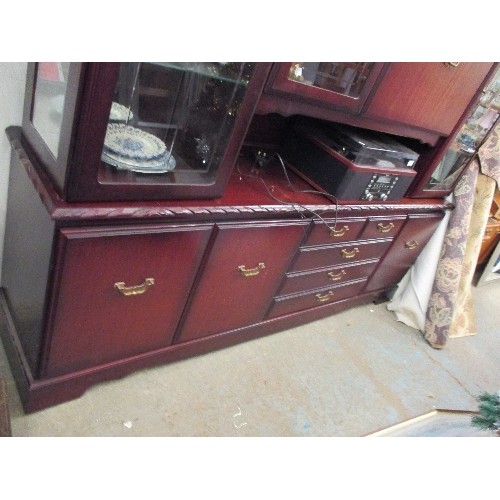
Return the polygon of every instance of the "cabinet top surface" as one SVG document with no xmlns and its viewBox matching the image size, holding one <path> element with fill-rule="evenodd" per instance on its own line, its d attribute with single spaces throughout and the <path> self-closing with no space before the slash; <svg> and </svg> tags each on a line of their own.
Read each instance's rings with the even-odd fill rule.
<svg viewBox="0 0 500 500">
<path fill-rule="evenodd" d="M 50 180 L 23 143 L 21 127 L 9 127 L 7 130 L 14 156 L 20 165 L 13 164 L 11 168 L 24 168 L 52 218 L 61 221 L 118 220 L 136 219 L 183 220 L 201 221 L 206 220 L 223 220 L 284 218 L 299 217 L 311 218 L 318 213 L 323 217 L 334 217 L 336 213 L 343 216 L 363 216 L 373 213 L 420 211 L 439 211 L 450 207 L 441 199 L 420 201 L 411 199 L 403 199 L 396 203 L 380 203 L 335 201 L 315 192 L 311 192 L 311 187 L 299 177 L 288 171 L 286 176 L 278 161 L 263 168 L 256 168 L 251 161 L 243 158 L 239 159 L 223 196 L 215 199 L 115 202 L 65 202 L 54 188 Z"/>
</svg>

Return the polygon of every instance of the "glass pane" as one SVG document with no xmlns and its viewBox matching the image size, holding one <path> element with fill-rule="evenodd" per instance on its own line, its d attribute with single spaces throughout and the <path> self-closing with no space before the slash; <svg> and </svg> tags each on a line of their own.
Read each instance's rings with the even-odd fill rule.
<svg viewBox="0 0 500 500">
<path fill-rule="evenodd" d="M 500 114 L 500 71 L 499 69 L 487 88 L 483 90 L 481 98 L 460 130 L 452 144 L 441 161 L 436 168 L 425 188 L 427 190 L 450 190 L 470 159 L 481 145 L 486 136 L 497 120 Z"/>
<path fill-rule="evenodd" d="M 37 66 L 32 117 L 32 123 L 56 159 L 57 158 L 62 124 L 62 120 L 67 87 L 67 80 L 70 62 L 40 62 Z"/>
<path fill-rule="evenodd" d="M 290 68 L 288 78 L 293 81 L 355 98 L 359 97 L 369 75 L 373 68 L 375 63 L 357 62 L 302 62 L 300 63 L 294 62 Z"/>
<path fill-rule="evenodd" d="M 135 175 L 136 182 L 148 182 L 148 177 L 161 176 L 164 183 L 205 184 L 213 183 L 231 134 L 241 104 L 254 68 L 254 63 L 192 63 L 144 62 L 140 63 L 122 63 L 111 111 L 102 158 L 117 183 L 116 173 Z"/>
</svg>

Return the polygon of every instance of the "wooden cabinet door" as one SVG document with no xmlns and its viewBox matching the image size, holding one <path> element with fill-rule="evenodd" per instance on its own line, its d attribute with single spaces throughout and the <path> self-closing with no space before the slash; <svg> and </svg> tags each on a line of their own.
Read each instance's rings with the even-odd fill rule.
<svg viewBox="0 0 500 500">
<path fill-rule="evenodd" d="M 443 213 L 428 215 L 409 215 L 406 223 L 370 279 L 365 291 L 373 291 L 379 289 L 388 288 L 398 282 L 404 275 L 408 269 L 414 262 L 433 234 L 444 215 Z"/>
<path fill-rule="evenodd" d="M 442 135 L 449 135 L 461 117 L 473 97 L 480 87 L 494 63 L 459 63 L 458 67 L 448 66 L 443 62 L 412 63 L 394 63 L 390 65 L 365 113 L 367 117 L 382 119 L 427 130 L 436 132 Z"/>
<path fill-rule="evenodd" d="M 187 310 L 186 318 L 177 342 L 184 342 L 254 324 L 262 320 L 306 230 L 308 223 L 300 221 L 291 222 L 226 224 L 218 225 L 218 232 L 215 242 L 190 306 Z"/>
<path fill-rule="evenodd" d="M 162 225 L 118 228 L 64 229 L 60 231 L 57 252 L 56 279 L 45 364 L 45 376 L 54 376 L 110 362 L 168 346 L 172 339 L 212 229 L 212 225 L 188 226 L 174 226 Z"/>
</svg>

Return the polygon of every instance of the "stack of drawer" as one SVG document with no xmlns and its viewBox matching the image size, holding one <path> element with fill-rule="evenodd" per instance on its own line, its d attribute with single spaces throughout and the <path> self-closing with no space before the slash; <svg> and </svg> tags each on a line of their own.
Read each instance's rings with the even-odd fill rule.
<svg viewBox="0 0 500 500">
<path fill-rule="evenodd" d="M 312 228 L 302 244 L 275 297 L 268 317 L 272 318 L 356 296 L 361 292 L 368 278 L 389 247 L 405 221 L 405 215 L 398 218 L 386 218 L 378 217 L 338 220 L 334 227 L 334 221 L 314 221 Z"/>
</svg>

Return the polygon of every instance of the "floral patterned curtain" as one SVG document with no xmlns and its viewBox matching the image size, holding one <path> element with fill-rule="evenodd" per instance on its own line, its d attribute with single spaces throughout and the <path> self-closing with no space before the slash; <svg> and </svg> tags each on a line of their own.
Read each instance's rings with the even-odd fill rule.
<svg viewBox="0 0 500 500">
<path fill-rule="evenodd" d="M 424 336 L 431 346 L 441 349 L 446 345 L 448 338 L 459 337 L 476 334 L 476 330 L 471 290 L 472 281 L 496 185 L 500 186 L 500 123 L 495 128 L 468 166 L 454 190 L 455 209 L 451 215 L 442 247 L 435 278 L 426 312 L 424 331 Z"/>
</svg>

